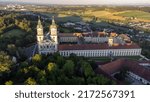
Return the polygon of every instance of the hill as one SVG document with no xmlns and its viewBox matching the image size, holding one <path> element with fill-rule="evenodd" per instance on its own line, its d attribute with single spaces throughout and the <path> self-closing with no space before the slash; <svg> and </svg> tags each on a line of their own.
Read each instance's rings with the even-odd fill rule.
<svg viewBox="0 0 150 102">
<path fill-rule="evenodd" d="M 128 17 L 135 17 L 141 19 L 150 20 L 150 13 L 142 11 L 137 11 L 139 10 L 135 11 L 137 10 L 133 10 L 129 11 L 125 11 L 118 14 L 117 16 Z"/>
</svg>

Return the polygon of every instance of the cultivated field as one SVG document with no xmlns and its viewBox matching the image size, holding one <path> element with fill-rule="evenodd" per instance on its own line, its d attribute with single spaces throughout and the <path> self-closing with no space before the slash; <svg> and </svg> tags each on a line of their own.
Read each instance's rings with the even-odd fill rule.
<svg viewBox="0 0 150 102">
<path fill-rule="evenodd" d="M 133 18 L 135 19 L 130 19 L 130 20 L 135 22 L 138 21 L 150 22 L 150 13 L 142 11 L 135 10 L 121 11 L 122 12 L 112 11 L 107 10 L 99 11 L 94 11 L 88 10 L 90 11 L 86 11 L 85 14 L 86 15 L 92 15 L 99 18 L 103 18 L 115 20 L 121 20 L 122 21 L 127 19 L 128 18 Z"/>
<path fill-rule="evenodd" d="M 118 14 L 117 16 L 128 17 L 135 17 L 141 19 L 150 20 L 150 13 L 141 11 L 125 11 L 123 12 Z"/>
</svg>

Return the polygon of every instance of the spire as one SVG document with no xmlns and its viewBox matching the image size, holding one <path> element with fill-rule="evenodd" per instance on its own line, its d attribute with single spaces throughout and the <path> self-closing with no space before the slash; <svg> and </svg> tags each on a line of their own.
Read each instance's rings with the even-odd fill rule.
<svg viewBox="0 0 150 102">
<path fill-rule="evenodd" d="M 38 16 L 38 23 L 37 28 L 43 28 L 40 18 L 40 16 Z"/>
<path fill-rule="evenodd" d="M 52 20 L 52 25 L 56 25 L 55 20 L 53 15 Z"/>
<path fill-rule="evenodd" d="M 57 26 L 54 19 L 54 15 L 52 18 L 52 24 L 50 26 L 50 30 L 53 28 L 57 29 Z"/>
</svg>

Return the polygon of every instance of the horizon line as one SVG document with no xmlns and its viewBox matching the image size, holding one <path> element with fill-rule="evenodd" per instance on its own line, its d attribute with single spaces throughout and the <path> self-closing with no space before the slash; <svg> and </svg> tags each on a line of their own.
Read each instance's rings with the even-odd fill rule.
<svg viewBox="0 0 150 102">
<path fill-rule="evenodd" d="M 111 3 L 109 4 L 104 4 L 106 3 L 100 4 L 65 4 L 59 3 L 61 4 L 53 3 L 41 3 L 31 2 L 27 2 L 23 1 L 25 2 L 17 1 L 12 2 L 14 1 L 0 1 L 2 3 L 16 3 L 23 4 L 27 4 L 36 5 L 34 4 L 39 5 L 81 5 L 85 6 L 83 5 L 88 6 L 92 5 L 103 6 L 146 6 L 150 5 L 150 2 L 149 4 L 145 3 L 132 3 L 128 4 L 130 3 L 122 4 L 118 4 L 120 3 L 116 4 Z"/>
</svg>

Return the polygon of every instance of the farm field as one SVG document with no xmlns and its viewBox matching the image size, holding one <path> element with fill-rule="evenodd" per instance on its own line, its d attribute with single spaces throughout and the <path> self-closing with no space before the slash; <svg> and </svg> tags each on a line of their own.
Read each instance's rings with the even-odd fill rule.
<svg viewBox="0 0 150 102">
<path fill-rule="evenodd" d="M 120 13 L 116 16 L 129 17 L 134 17 L 147 20 L 150 20 L 150 13 L 141 11 L 126 11 L 121 13 Z"/>
<path fill-rule="evenodd" d="M 126 20 L 127 16 L 128 18 L 133 17 L 137 19 L 130 20 L 134 22 L 140 21 L 149 22 L 150 22 L 150 13 L 142 11 L 134 10 L 128 10 L 119 12 L 117 11 L 111 11 L 107 10 L 97 11 L 88 10 L 90 11 L 87 11 L 83 14 L 88 15 L 94 16 L 99 18 L 103 18 L 115 20 L 119 20 L 123 21 Z"/>
<path fill-rule="evenodd" d="M 90 11 L 86 11 L 85 14 L 86 15 L 92 15 L 96 17 L 101 18 L 113 19 L 118 20 L 118 19 L 121 20 L 125 20 L 125 18 L 120 16 L 115 16 L 114 14 L 118 13 L 116 12 L 111 12 L 103 10 L 104 11 L 94 11 L 88 10 Z"/>
<path fill-rule="evenodd" d="M 131 21 L 136 22 L 142 21 L 145 22 L 150 22 L 150 13 L 142 11 L 136 10 L 129 10 L 121 11 L 103 10 L 97 11 L 99 10 L 94 10 L 90 9 L 92 10 L 82 11 L 82 14 L 80 13 L 81 11 L 77 11 L 71 12 L 68 14 L 69 11 L 63 11 L 62 10 L 62 14 L 60 10 L 58 14 L 57 13 L 55 14 L 44 12 L 46 13 L 40 13 L 49 17 L 56 16 L 57 16 L 59 21 L 62 21 L 62 18 L 65 22 L 66 20 L 71 21 L 78 21 L 82 19 L 83 20 L 91 21 L 91 17 L 90 19 L 91 16 L 104 19 L 117 20 L 124 21 L 128 18 L 136 18 L 134 19 L 130 19 Z M 75 13 L 76 15 L 76 16 L 74 15 Z M 66 12 L 66 14 L 64 13 Z"/>
</svg>

